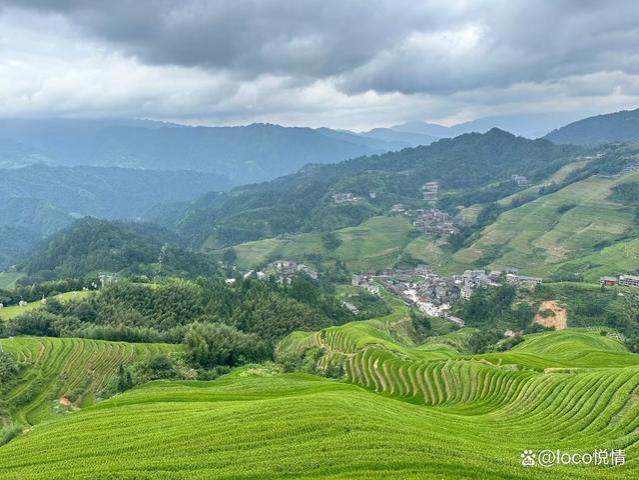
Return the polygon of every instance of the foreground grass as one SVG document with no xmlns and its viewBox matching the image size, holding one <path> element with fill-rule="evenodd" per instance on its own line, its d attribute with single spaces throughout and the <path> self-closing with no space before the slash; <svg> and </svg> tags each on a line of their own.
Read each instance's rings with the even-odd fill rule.
<svg viewBox="0 0 639 480">
<path fill-rule="evenodd" d="M 156 382 L 134 390 L 63 419 L 39 426 L 0 449 L 0 470 L 3 479 L 90 479 L 99 478 L 136 479 L 307 479 L 316 478 L 349 479 L 415 479 L 636 478 L 636 405 L 611 395 L 613 387 L 625 394 L 639 382 L 638 369 L 621 369 L 616 375 L 582 376 L 544 375 L 554 379 L 555 389 L 522 390 L 507 403 L 460 414 L 447 408 L 419 405 L 375 394 L 360 387 L 302 374 L 282 374 L 264 377 L 243 371 L 214 382 Z M 593 448 L 627 448 L 627 461 L 624 467 L 555 467 L 548 469 L 522 467 L 520 455 L 524 449 L 554 448 L 583 452 Z"/>
</svg>

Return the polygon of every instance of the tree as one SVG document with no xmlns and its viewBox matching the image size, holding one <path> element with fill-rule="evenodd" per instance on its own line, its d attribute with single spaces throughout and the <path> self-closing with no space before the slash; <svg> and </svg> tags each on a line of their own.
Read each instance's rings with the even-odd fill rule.
<svg viewBox="0 0 639 480">
<path fill-rule="evenodd" d="M 337 249 L 341 245 L 342 241 L 338 237 L 333 231 L 329 231 L 322 234 L 322 241 L 326 249 L 330 251 Z"/>
<path fill-rule="evenodd" d="M 20 367 L 14 356 L 6 352 L 0 351 L 0 386 L 4 385 L 14 379 L 18 374 L 20 370 Z"/>
<path fill-rule="evenodd" d="M 124 368 L 124 367 L 121 363 L 118 368 L 117 380 L 116 387 L 118 392 L 123 392 L 133 387 L 133 382 L 130 370 Z"/>
<path fill-rule="evenodd" d="M 256 335 L 243 333 L 228 325 L 217 323 L 202 323 L 196 322 L 189 327 L 184 340 L 187 359 L 193 366 L 207 369 L 222 365 L 234 366 L 252 362 L 258 362 L 267 358 L 271 355 L 271 348 Z"/>
<path fill-rule="evenodd" d="M 176 366 L 172 359 L 166 353 L 158 353 L 153 355 L 149 358 L 135 365 L 135 369 L 136 379 L 138 383 L 160 379 L 173 379 L 178 377 Z"/>
</svg>

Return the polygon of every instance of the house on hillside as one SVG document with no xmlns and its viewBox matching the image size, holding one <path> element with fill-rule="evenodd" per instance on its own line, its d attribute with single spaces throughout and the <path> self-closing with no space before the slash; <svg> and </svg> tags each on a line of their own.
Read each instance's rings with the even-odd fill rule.
<svg viewBox="0 0 639 480">
<path fill-rule="evenodd" d="M 358 201 L 359 197 L 354 196 L 353 193 L 347 192 L 349 193 L 338 193 L 333 195 L 332 197 L 335 204 L 350 203 L 354 203 Z"/>
<path fill-rule="evenodd" d="M 543 279 L 539 277 L 534 277 L 523 275 L 519 275 L 510 273 L 506 275 L 506 279 L 507 283 L 517 287 L 530 288 L 542 283 Z"/>
<path fill-rule="evenodd" d="M 639 287 L 639 276 L 627 275 L 620 275 L 618 279 L 618 284 L 624 286 L 628 286 Z"/>
<path fill-rule="evenodd" d="M 529 180 L 526 176 L 516 174 L 511 176 L 511 179 L 515 182 L 516 182 L 518 186 L 523 187 L 527 187 L 531 184 Z"/>
<path fill-rule="evenodd" d="M 604 277 L 600 277 L 599 282 L 601 285 L 609 286 L 613 286 L 618 284 L 618 280 L 617 277 L 609 276 L 602 276 Z"/>
</svg>

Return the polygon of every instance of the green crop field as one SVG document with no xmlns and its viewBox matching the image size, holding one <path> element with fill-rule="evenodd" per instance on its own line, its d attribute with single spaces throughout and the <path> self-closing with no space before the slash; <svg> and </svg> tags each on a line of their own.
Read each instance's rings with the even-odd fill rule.
<svg viewBox="0 0 639 480">
<path fill-rule="evenodd" d="M 604 248 L 592 254 L 583 256 L 575 260 L 562 264 L 558 271 L 570 273 L 584 274 L 585 279 L 592 282 L 597 282 L 600 276 L 607 275 L 616 275 L 622 273 L 635 272 L 639 271 L 639 239 L 634 239 L 620 242 Z"/>
<path fill-rule="evenodd" d="M 10 290 L 10 289 L 14 288 L 17 281 L 25 275 L 23 273 L 15 272 L 0 272 L 0 289 Z"/>
<path fill-rule="evenodd" d="M 69 338 L 14 337 L 7 339 L 0 339 L 0 350 L 14 354 L 23 366 L 20 377 L 13 384 L 0 386 L 0 398 L 8 407 L 8 415 L 24 425 L 32 425 L 77 407 L 89 405 L 93 403 L 97 394 L 106 387 L 120 365 L 126 365 L 157 352 L 167 352 L 177 350 L 178 346 L 161 344 L 138 344 Z"/>
<path fill-rule="evenodd" d="M 356 271 L 389 268 L 394 264 L 405 247 L 411 240 L 409 233 L 412 227 L 409 220 L 401 216 L 385 217 L 381 216 L 371 218 L 357 227 L 348 227 L 334 232 L 342 243 L 334 251 L 328 251 L 323 244 L 321 234 L 314 233 L 294 235 L 286 235 L 276 238 L 244 243 L 234 247 L 238 257 L 238 264 L 243 268 L 252 268 L 271 259 L 283 258 L 300 261 L 310 255 L 321 255 L 328 260 L 335 259 L 344 261 L 348 267 Z"/>
<path fill-rule="evenodd" d="M 639 366 L 610 368 L 606 363 L 573 371 L 547 371 L 499 366 L 482 359 L 453 358 L 414 362 L 398 355 L 387 342 L 383 348 L 369 344 L 371 329 L 357 331 L 349 324 L 343 336 L 325 335 L 325 342 L 344 351 L 349 383 L 303 374 L 280 374 L 265 368 L 244 368 L 214 382 L 153 382 L 64 418 L 40 425 L 0 449 L 2 479 L 116 478 L 121 479 L 314 479 L 534 479 L 631 479 L 638 474 L 639 404 L 635 391 L 639 386 Z M 519 350 L 553 359 L 566 358 L 565 350 L 627 355 L 616 341 L 587 331 L 564 332 L 528 338 Z M 626 449 L 625 466 L 584 466 L 522 467 L 520 454 L 525 450 L 557 449 L 568 452 L 591 452 L 597 449 Z"/>
<path fill-rule="evenodd" d="M 597 250 L 597 246 L 618 240 L 634 228 L 633 213 L 627 208 L 608 199 L 613 185 L 638 178 L 636 173 L 616 180 L 593 177 L 570 185 L 560 190 L 502 214 L 497 220 L 482 231 L 480 238 L 469 247 L 454 253 L 451 263 L 461 265 L 487 265 L 498 268 L 517 267 L 526 273 L 544 276 L 556 271 L 562 264 L 592 254 Z M 599 256 L 598 260 L 603 261 L 608 259 Z"/>
<path fill-rule="evenodd" d="M 11 318 L 30 311 L 38 309 L 43 307 L 43 303 L 40 301 L 30 302 L 26 305 L 21 307 L 16 305 L 7 307 L 0 309 L 0 320 L 8 320 Z M 60 294 L 50 297 L 63 302 L 73 300 L 79 300 L 88 296 L 92 292 L 68 292 L 66 293 Z"/>
<path fill-rule="evenodd" d="M 573 273 L 585 273 L 589 280 L 597 279 L 599 275 L 639 269 L 639 247 L 636 239 L 623 240 L 636 226 L 632 210 L 609 199 L 613 186 L 639 179 L 639 174 L 633 173 L 617 179 L 591 177 L 504 213 L 493 223 L 485 228 L 471 245 L 453 253 L 444 238 L 433 238 L 427 235 L 412 236 L 410 219 L 400 216 L 371 218 L 359 226 L 338 230 L 334 233 L 343 243 L 333 251 L 326 250 L 320 233 L 291 235 L 241 244 L 235 247 L 240 267 L 248 269 L 272 259 L 281 258 L 303 260 L 313 255 L 322 257 L 325 261 L 342 260 L 352 271 L 371 271 L 392 267 L 403 252 L 430 265 L 435 271 L 445 275 L 461 272 L 466 269 L 486 266 L 492 268 L 515 267 L 528 274 L 546 276 L 558 271 Z M 584 163 L 578 162 L 566 166 L 543 184 L 561 180 Z M 478 205 L 466 209 L 468 218 L 476 216 L 479 210 Z M 499 201 L 504 204 L 517 196 L 526 195 L 524 191 Z"/>
</svg>

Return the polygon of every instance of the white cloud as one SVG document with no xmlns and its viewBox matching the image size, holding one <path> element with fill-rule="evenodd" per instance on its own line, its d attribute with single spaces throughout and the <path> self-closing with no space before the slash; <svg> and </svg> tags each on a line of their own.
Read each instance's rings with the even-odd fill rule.
<svg viewBox="0 0 639 480">
<path fill-rule="evenodd" d="M 179 1 L 168 0 L 100 3 L 35 1 L 27 3 L 0 0 L 0 116 L 131 116 L 210 124 L 235 124 L 263 121 L 300 125 L 363 129 L 414 119 L 438 120 L 449 123 L 481 116 L 526 112 L 572 112 L 594 113 L 639 105 L 639 13 L 632 2 L 607 3 L 560 0 L 551 2 L 473 1 L 427 1 L 287 2 L 274 0 L 238 2 Z"/>
</svg>

